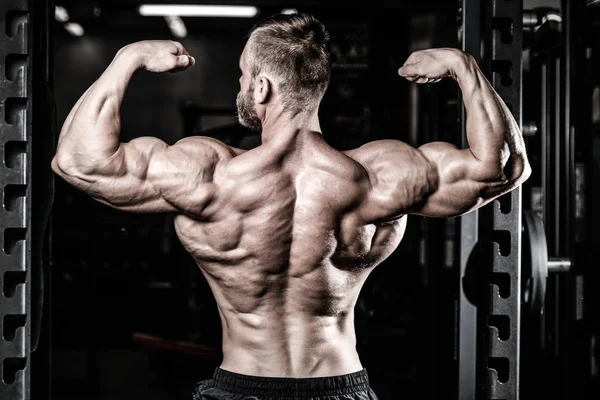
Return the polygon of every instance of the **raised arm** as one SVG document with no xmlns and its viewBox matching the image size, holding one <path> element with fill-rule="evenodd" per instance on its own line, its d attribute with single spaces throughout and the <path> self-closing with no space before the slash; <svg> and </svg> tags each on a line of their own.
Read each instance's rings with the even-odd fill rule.
<svg viewBox="0 0 600 400">
<path fill-rule="evenodd" d="M 522 136 L 517 123 L 505 104 L 490 85 L 472 57 L 456 49 L 443 48 L 418 51 L 410 55 L 399 74 L 411 81 L 419 83 L 432 83 L 447 77 L 455 78 L 462 91 L 467 117 L 466 128 L 469 147 L 464 150 L 445 142 L 432 142 L 416 148 L 395 140 L 373 141 L 348 154 L 364 166 L 369 176 L 369 189 L 361 212 L 366 220 L 380 220 L 393 219 L 405 214 L 415 214 L 430 217 L 450 217 L 465 214 L 516 188 L 528 178 L 531 173 Z"/>
<path fill-rule="evenodd" d="M 214 139 L 206 138 L 187 138 L 171 146 L 156 138 L 142 137 L 126 143 L 120 143 L 120 107 L 127 87 L 134 73 L 141 68 L 154 72 L 178 71 L 188 69 L 195 61 L 179 43 L 170 41 L 144 41 L 128 45 L 119 51 L 112 62 L 101 76 L 83 95 L 72 109 L 61 130 L 57 150 L 52 163 L 53 170 L 66 181 L 103 203 L 122 210 L 137 212 L 162 212 L 177 211 L 186 212 L 191 198 L 195 199 L 199 207 L 210 198 L 212 178 L 219 162 L 232 156 L 227 147 Z"/>
</svg>

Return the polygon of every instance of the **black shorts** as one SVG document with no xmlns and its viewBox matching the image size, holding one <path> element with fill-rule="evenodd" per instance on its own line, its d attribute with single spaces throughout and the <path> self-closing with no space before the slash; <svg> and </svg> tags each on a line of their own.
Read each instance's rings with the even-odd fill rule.
<svg viewBox="0 0 600 400">
<path fill-rule="evenodd" d="M 303 399 L 326 400 L 378 400 L 370 386 L 366 369 L 350 374 L 326 377 L 308 378 L 291 378 L 251 376 L 235 373 L 217 368 L 212 379 L 204 380 L 195 385 L 193 396 L 193 400 L 294 400 Z"/>
</svg>

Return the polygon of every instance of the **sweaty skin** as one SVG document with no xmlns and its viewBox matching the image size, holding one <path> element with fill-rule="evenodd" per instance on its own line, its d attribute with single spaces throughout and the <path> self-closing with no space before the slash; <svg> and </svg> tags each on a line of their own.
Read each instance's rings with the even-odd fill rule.
<svg viewBox="0 0 600 400">
<path fill-rule="evenodd" d="M 157 72 L 188 69 L 195 62 L 180 44 L 173 42 L 142 42 L 126 47 L 73 108 L 63 127 L 52 169 L 65 180 L 111 207 L 134 212 L 173 212 L 177 235 L 198 264 L 216 299 L 223 330 L 223 369 L 247 375 L 300 378 L 338 375 L 356 372 L 363 368 L 356 350 L 353 310 L 361 289 L 370 272 L 396 249 L 405 231 L 407 214 L 441 217 L 462 215 L 519 186 L 530 174 L 519 127 L 471 58 L 457 50 L 439 49 L 411 55 L 399 74 L 421 84 L 451 75 L 462 87 L 468 118 L 469 149 L 458 149 L 446 143 L 432 143 L 417 149 L 396 140 L 374 141 L 349 152 L 340 152 L 327 145 L 320 132 L 316 114 L 287 117 L 277 97 L 277 84 L 266 75 L 249 82 L 246 49 L 241 57 L 241 94 L 250 93 L 244 101 L 254 101 L 255 116 L 261 120 L 263 144 L 249 151 L 232 148 L 210 137 L 184 138 L 171 147 L 156 138 L 143 137 L 127 143 L 119 143 L 120 120 L 119 109 L 128 82 L 139 67 Z"/>
</svg>

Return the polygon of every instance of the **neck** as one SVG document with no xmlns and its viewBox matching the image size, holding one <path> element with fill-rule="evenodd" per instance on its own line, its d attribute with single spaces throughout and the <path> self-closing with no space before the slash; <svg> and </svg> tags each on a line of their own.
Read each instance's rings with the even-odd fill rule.
<svg viewBox="0 0 600 400">
<path fill-rule="evenodd" d="M 266 111 L 262 124 L 262 129 L 261 136 L 263 144 L 276 141 L 283 142 L 293 138 L 301 131 L 311 131 L 321 133 L 320 125 L 317 111 L 297 114 L 293 116 L 286 112 L 280 109 Z"/>
</svg>

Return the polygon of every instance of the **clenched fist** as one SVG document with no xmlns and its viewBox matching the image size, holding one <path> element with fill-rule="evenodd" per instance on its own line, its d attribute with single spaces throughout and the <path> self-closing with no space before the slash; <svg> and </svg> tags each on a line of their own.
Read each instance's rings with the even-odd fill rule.
<svg viewBox="0 0 600 400">
<path fill-rule="evenodd" d="M 175 72 L 182 71 L 187 69 L 195 64 L 195 60 L 184 47 L 181 43 L 168 40 L 146 40 L 129 44 L 119 51 L 129 54 L 139 60 L 140 67 L 152 72 Z"/>
<path fill-rule="evenodd" d="M 460 66 L 464 65 L 471 57 L 457 48 L 435 48 L 416 51 L 410 54 L 402 67 L 398 71 L 399 75 L 412 82 L 421 83 L 435 83 L 446 77 L 455 77 L 455 73 Z"/>
</svg>

